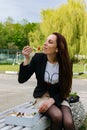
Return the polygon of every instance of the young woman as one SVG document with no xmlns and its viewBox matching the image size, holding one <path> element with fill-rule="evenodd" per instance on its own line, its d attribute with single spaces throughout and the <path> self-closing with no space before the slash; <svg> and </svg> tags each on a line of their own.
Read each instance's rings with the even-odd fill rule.
<svg viewBox="0 0 87 130">
<path fill-rule="evenodd" d="M 73 121 L 71 111 L 68 103 L 66 99 L 68 97 L 71 90 L 72 80 L 72 71 L 71 62 L 69 57 L 67 45 L 66 40 L 60 33 L 55 32 L 50 35 L 47 38 L 43 46 L 43 53 L 36 53 L 33 57 L 29 63 L 30 57 L 30 53 L 31 53 L 33 49 L 31 47 L 27 46 L 24 47 L 22 51 L 22 53 L 25 57 L 25 59 L 23 63 L 20 66 L 19 74 L 18 79 L 19 82 L 22 83 L 26 81 L 30 78 L 33 73 L 35 73 L 37 81 L 37 87 L 36 85 L 33 95 L 35 99 L 36 97 L 36 107 L 38 107 L 39 112 L 42 113 L 43 113 L 50 117 L 52 122 L 51 130 L 62 130 L 63 127 L 64 129 L 65 130 L 75 130 L 74 122 Z"/>
</svg>

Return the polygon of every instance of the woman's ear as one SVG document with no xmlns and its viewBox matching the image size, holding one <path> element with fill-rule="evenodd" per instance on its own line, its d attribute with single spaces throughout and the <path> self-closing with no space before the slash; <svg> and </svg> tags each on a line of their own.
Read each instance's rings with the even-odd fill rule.
<svg viewBox="0 0 87 130">
<path fill-rule="evenodd" d="M 57 47 L 56 52 L 58 52 L 58 48 Z"/>
</svg>

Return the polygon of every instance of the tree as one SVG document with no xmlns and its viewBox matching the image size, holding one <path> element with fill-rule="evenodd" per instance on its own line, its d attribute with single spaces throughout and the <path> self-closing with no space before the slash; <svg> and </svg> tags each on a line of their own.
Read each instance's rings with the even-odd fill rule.
<svg viewBox="0 0 87 130">
<path fill-rule="evenodd" d="M 81 37 L 80 50 L 80 54 L 82 54 L 87 55 L 87 11 L 84 16 L 85 17 L 84 22 L 83 31 L 84 29 L 83 34 Z"/>
<path fill-rule="evenodd" d="M 41 13 L 42 17 L 41 28 L 40 28 L 43 35 L 44 33 L 45 37 L 51 33 L 56 31 L 59 32 L 65 36 L 67 40 L 68 44 L 69 52 L 71 57 L 72 57 L 76 54 L 80 54 L 81 52 L 81 42 L 83 38 L 82 39 L 84 32 L 83 34 L 87 21 L 85 16 L 86 12 L 86 8 L 84 0 L 68 0 L 68 3 L 67 4 L 63 4 L 60 8 L 57 8 L 53 10 L 47 9 L 49 10 L 43 10 Z"/>
<path fill-rule="evenodd" d="M 0 48 L 9 49 L 19 49 L 21 50 L 25 45 L 29 44 L 29 40 L 28 33 L 30 32 L 34 32 L 36 29 L 38 25 L 38 23 L 29 23 L 27 20 L 23 19 L 24 20 L 20 23 L 14 23 L 13 19 L 10 17 L 8 17 L 4 23 L 0 23 Z"/>
<path fill-rule="evenodd" d="M 34 51 L 37 51 L 39 49 L 41 52 L 42 50 L 42 46 L 44 42 L 44 36 L 40 30 L 40 26 L 38 25 L 36 30 L 33 32 L 31 32 L 28 34 L 30 42 L 30 46 L 34 48 Z"/>
</svg>

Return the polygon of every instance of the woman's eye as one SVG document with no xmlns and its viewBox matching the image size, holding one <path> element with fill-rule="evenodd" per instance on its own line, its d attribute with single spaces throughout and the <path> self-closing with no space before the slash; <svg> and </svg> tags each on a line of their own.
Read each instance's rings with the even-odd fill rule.
<svg viewBox="0 0 87 130">
<path fill-rule="evenodd" d="M 54 41 L 50 41 L 48 42 L 52 44 L 53 42 Z"/>
</svg>

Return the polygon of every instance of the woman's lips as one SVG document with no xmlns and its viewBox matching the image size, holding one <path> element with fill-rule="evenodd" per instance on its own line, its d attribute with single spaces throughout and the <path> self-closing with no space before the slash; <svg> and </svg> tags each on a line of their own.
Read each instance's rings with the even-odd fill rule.
<svg viewBox="0 0 87 130">
<path fill-rule="evenodd" d="M 45 47 L 42 49 L 47 50 L 47 48 Z"/>
</svg>

